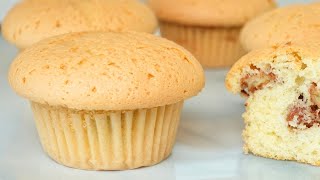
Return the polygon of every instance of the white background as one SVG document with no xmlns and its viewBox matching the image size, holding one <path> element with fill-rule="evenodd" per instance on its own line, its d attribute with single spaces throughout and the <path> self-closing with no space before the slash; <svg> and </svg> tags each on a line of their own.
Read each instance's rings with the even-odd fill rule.
<svg viewBox="0 0 320 180">
<path fill-rule="evenodd" d="M 11 6 L 17 2 L 19 1 L 17 0 L 0 0 L 0 21 L 2 20 L 8 10 L 9 10 Z M 281 5 L 291 3 L 307 2 L 311 2 L 313 0 L 278 0 L 278 3 Z M 171 0 L 173 1 L 175 0 Z"/>
</svg>

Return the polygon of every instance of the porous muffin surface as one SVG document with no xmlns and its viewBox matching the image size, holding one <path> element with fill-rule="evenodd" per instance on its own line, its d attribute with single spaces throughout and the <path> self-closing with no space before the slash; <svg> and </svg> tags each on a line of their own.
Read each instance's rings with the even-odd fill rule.
<svg viewBox="0 0 320 180">
<path fill-rule="evenodd" d="M 319 24 L 320 12 L 320 3 L 306 4 L 308 5 L 303 4 L 293 5 L 273 10 L 255 18 L 247 23 L 243 29 L 240 37 L 241 43 L 246 50 L 249 51 L 255 49 L 267 47 L 278 44 L 281 44 L 289 41 L 294 42 L 304 41 L 315 42 L 320 38 L 320 28 Z"/>
<path fill-rule="evenodd" d="M 241 26 L 247 21 L 253 17 L 259 14 L 271 9 L 275 7 L 275 4 L 273 0 L 223 0 L 225 1 L 217 0 L 153 0 L 149 0 L 149 4 L 159 18 L 164 21 L 173 22 L 187 25 L 208 26 Z"/>
<path fill-rule="evenodd" d="M 152 11 L 145 5 L 135 0 L 80 0 L 25 0 L 20 2 L 9 11 L 2 24 L 2 32 L 4 37 L 10 42 L 23 49 L 40 40 L 53 36 L 72 32 L 91 31 L 100 31 L 111 30 L 118 31 L 127 30 L 152 33 L 155 31 L 157 25 L 157 21 Z"/>
<path fill-rule="evenodd" d="M 51 38 L 40 42 L 20 53 L 11 66 L 9 74 L 9 81 L 14 90 L 20 95 L 32 101 L 53 106 L 60 106 L 82 110 L 126 110 L 156 107 L 176 103 L 197 94 L 204 87 L 204 75 L 202 67 L 194 57 L 184 49 L 172 42 L 146 33 L 124 32 L 120 33 L 114 32 L 89 32 L 85 33 L 74 33 Z"/>
<path fill-rule="evenodd" d="M 281 160 L 293 160 L 314 165 L 320 165 L 319 151 L 320 135 L 320 118 L 319 113 L 320 105 L 319 101 L 320 93 L 319 85 L 320 81 L 319 76 L 320 59 L 319 44 L 302 44 L 288 43 L 278 47 L 256 50 L 245 56 L 235 64 L 227 76 L 226 83 L 228 89 L 234 93 L 240 93 L 247 97 L 246 102 L 246 111 L 243 115 L 245 123 L 245 128 L 243 132 L 244 146 L 244 152 L 261 156 Z"/>
</svg>

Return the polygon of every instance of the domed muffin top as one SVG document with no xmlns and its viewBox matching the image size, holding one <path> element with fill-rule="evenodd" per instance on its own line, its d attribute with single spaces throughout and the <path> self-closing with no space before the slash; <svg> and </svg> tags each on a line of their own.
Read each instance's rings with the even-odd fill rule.
<svg viewBox="0 0 320 180">
<path fill-rule="evenodd" d="M 278 44 L 282 44 L 287 42 L 312 41 L 316 42 L 320 37 L 320 25 L 319 21 L 320 17 L 320 3 L 319 3 L 293 5 L 277 9 L 269 12 L 254 19 L 246 24 L 241 34 L 241 42 L 244 48 L 248 51 L 255 49 L 262 48 Z"/>
<path fill-rule="evenodd" d="M 134 0 L 23 0 L 11 9 L 5 18 L 2 24 L 2 28 L 3 36 L 10 42 L 14 44 L 19 48 L 23 49 L 45 38 L 53 36 L 72 32 L 93 31 L 100 31 L 111 30 L 116 31 L 127 30 L 153 33 L 157 26 L 157 21 L 153 13 L 146 5 Z"/>
<path fill-rule="evenodd" d="M 198 61 L 186 50 L 172 42 L 146 33 L 128 32 L 85 32 L 62 35 L 44 40 L 25 50 L 15 59 L 10 68 L 9 75 L 9 81 L 13 89 L 20 95 L 32 101 L 53 106 L 60 106 L 82 110 L 126 110 L 157 107 L 178 102 L 198 94 L 204 85 L 204 72 Z"/>
<path fill-rule="evenodd" d="M 149 4 L 156 14 L 161 20 L 183 24 L 199 26 L 241 26 L 250 19 L 259 14 L 271 9 L 275 7 L 275 4 L 273 0 L 149 0 Z"/>
<path fill-rule="evenodd" d="M 273 80 L 277 79 L 281 83 L 287 82 L 291 83 L 290 77 L 290 72 L 294 72 L 299 75 L 303 75 L 306 77 L 312 77 L 315 82 L 319 81 L 320 72 L 317 67 L 320 67 L 319 58 L 320 60 L 320 43 L 300 42 L 290 42 L 272 47 L 263 48 L 254 50 L 249 53 L 236 62 L 230 70 L 227 75 L 226 80 L 226 86 L 229 91 L 233 93 L 242 93 L 242 87 L 243 85 L 247 86 L 247 82 L 241 82 L 245 78 L 249 78 L 252 76 L 263 81 L 252 80 L 251 83 L 257 85 L 257 88 L 254 88 L 251 90 L 256 91 L 258 89 L 263 88 L 269 80 L 264 75 L 271 76 Z M 294 79 L 293 83 L 297 83 Z M 306 71 L 311 71 L 307 73 Z"/>
</svg>

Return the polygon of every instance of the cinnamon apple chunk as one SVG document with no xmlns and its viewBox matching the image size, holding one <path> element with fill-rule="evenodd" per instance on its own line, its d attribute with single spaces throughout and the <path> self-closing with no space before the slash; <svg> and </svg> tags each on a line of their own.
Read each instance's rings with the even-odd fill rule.
<svg viewBox="0 0 320 180">
<path fill-rule="evenodd" d="M 253 70 L 255 70 L 255 72 L 250 74 L 249 73 L 243 76 L 240 81 L 241 85 L 241 93 L 242 95 L 247 97 L 249 96 L 258 90 L 260 90 L 265 87 L 265 86 L 271 82 L 273 82 L 276 80 L 276 76 L 274 73 L 270 72 L 269 73 L 265 72 L 259 68 L 256 67 L 252 65 L 249 67 Z"/>
</svg>

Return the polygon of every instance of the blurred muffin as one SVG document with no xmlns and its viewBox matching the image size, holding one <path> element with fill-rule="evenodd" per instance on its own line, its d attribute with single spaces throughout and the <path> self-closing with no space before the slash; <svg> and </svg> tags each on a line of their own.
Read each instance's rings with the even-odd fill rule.
<svg viewBox="0 0 320 180">
<path fill-rule="evenodd" d="M 318 41 L 318 44 L 312 44 L 305 43 L 301 44 L 295 43 L 262 49 L 254 50 L 239 60 L 232 68 L 227 76 L 226 85 L 229 90 L 234 93 L 239 93 L 246 97 L 246 111 L 243 115 L 245 126 L 243 133 L 244 145 L 244 149 L 245 153 L 251 153 L 256 155 L 279 160 L 291 160 L 310 164 L 320 166 L 320 150 L 319 146 L 320 138 L 320 73 L 319 69 L 320 65 L 320 46 Z"/>
<path fill-rule="evenodd" d="M 9 74 L 9 81 L 14 90 L 20 95 L 30 100 L 34 114 L 40 139 L 44 149 L 52 159 L 64 165 L 76 168 L 98 170 L 122 170 L 154 165 L 167 158 L 171 153 L 174 144 L 181 111 L 184 100 L 198 94 L 204 85 L 204 75 L 202 67 L 194 57 L 181 47 L 169 41 L 152 35 L 141 33 L 90 32 L 63 35 L 42 41 L 23 51 L 16 59 L 11 66 Z"/>
<path fill-rule="evenodd" d="M 2 30 L 4 38 L 15 45 L 20 49 L 24 49 L 41 40 L 53 36 L 72 32 L 91 31 L 103 31 L 107 30 L 120 31 L 127 30 L 152 33 L 154 32 L 157 26 L 157 21 L 152 11 L 142 3 L 134 0 L 84 0 L 23 0 L 11 9 L 3 21 Z"/>
<path fill-rule="evenodd" d="M 244 54 L 239 42 L 239 38 L 240 30 L 247 21 L 259 14 L 269 10 L 275 7 L 274 1 L 270 0 L 194 0 L 149 0 L 150 5 L 160 20 L 160 27 L 162 36 L 179 43 L 194 54 L 203 66 L 208 67 L 213 67 L 230 66 Z"/>
<path fill-rule="evenodd" d="M 314 4 L 302 5 L 293 5 L 277 9 L 269 12 L 258 17 L 247 23 L 242 32 L 241 33 L 241 43 L 246 51 L 250 51 L 254 49 L 262 48 L 282 44 L 288 42 L 292 42 L 307 41 L 311 43 L 320 40 L 320 22 L 319 24 L 320 16 L 320 3 L 312 3 Z"/>
</svg>

